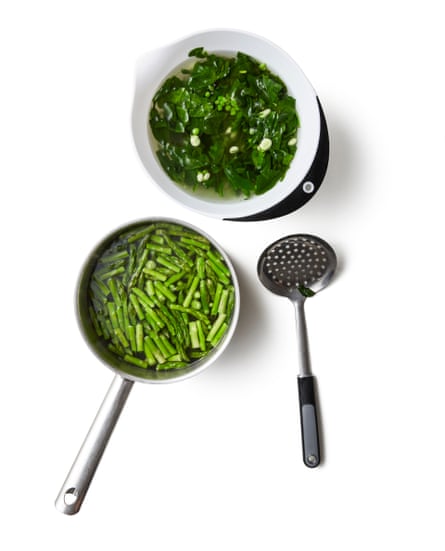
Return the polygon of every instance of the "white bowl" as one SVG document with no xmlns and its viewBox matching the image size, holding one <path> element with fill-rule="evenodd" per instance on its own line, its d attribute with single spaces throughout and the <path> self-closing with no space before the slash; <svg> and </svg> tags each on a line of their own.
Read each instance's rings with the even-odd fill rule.
<svg viewBox="0 0 445 551">
<path fill-rule="evenodd" d="M 132 128 L 135 145 L 142 162 L 154 182 L 173 199 L 190 209 L 215 218 L 247 220 L 273 218 L 294 210 L 309 200 L 318 188 L 326 170 L 328 145 L 324 117 L 316 93 L 300 68 L 286 52 L 265 38 L 250 33 L 234 30 L 216 29 L 193 34 L 165 47 L 150 52 L 141 57 L 137 64 L 135 92 L 132 117 Z M 270 70 L 281 78 L 288 88 L 288 93 L 295 98 L 300 124 L 297 137 L 297 151 L 284 179 L 266 193 L 248 198 L 224 198 L 214 195 L 203 197 L 178 185 L 169 178 L 158 161 L 148 122 L 149 113 L 154 95 L 166 78 L 188 59 L 188 51 L 199 46 L 210 52 L 232 55 L 239 51 L 245 53 L 266 64 Z M 309 178 L 319 163 L 315 170 L 316 182 Z M 324 143 L 320 160 L 320 141 Z"/>
</svg>

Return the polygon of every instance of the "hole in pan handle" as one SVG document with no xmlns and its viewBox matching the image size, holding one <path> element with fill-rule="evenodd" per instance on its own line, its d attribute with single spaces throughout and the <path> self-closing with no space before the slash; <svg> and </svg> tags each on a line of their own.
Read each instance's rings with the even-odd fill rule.
<svg viewBox="0 0 445 551">
<path fill-rule="evenodd" d="M 111 435 L 125 404 L 130 391 L 134 383 L 116 374 L 85 439 L 55 501 L 56 508 L 61 512 L 68 515 L 76 514 L 80 509 L 90 484 L 104 452 Z"/>
</svg>

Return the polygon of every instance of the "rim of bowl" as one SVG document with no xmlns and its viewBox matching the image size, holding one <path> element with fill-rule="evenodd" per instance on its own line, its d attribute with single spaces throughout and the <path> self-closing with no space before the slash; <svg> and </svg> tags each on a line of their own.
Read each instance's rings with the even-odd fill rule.
<svg viewBox="0 0 445 551">
<path fill-rule="evenodd" d="M 148 217 L 121 225 L 105 235 L 95 246 L 88 256 L 79 274 L 76 290 L 76 315 L 79 328 L 84 340 L 97 358 L 114 372 L 125 378 L 133 381 L 151 383 L 165 383 L 183 380 L 202 372 L 221 355 L 231 340 L 238 322 L 240 307 L 240 290 L 236 272 L 230 258 L 213 237 L 194 225 L 178 219 L 163 217 Z M 89 282 L 97 261 L 103 252 L 121 233 L 142 225 L 159 222 L 165 222 L 179 225 L 191 230 L 208 239 L 211 244 L 223 257 L 230 271 L 235 293 L 234 306 L 229 325 L 220 342 L 206 356 L 193 362 L 186 367 L 176 370 L 156 371 L 152 369 L 139 368 L 124 361 L 104 347 L 100 345 L 100 339 L 95 332 L 88 310 L 86 296 Z"/>
<path fill-rule="evenodd" d="M 154 182 L 168 195 L 186 207 L 199 213 L 218 218 L 237 218 L 251 215 L 264 211 L 286 199 L 303 181 L 316 155 L 321 129 L 319 109 L 316 92 L 301 69 L 291 56 L 280 47 L 266 38 L 249 32 L 229 29 L 211 29 L 192 34 L 142 56 L 137 64 L 135 92 L 132 116 L 132 126 L 133 136 L 137 151 L 142 162 Z M 204 198 L 172 181 L 165 173 L 156 157 L 154 142 L 151 142 L 148 117 L 154 94 L 169 75 L 173 74 L 187 59 L 189 50 L 202 46 L 208 51 L 229 55 L 241 51 L 266 64 L 271 71 L 279 76 L 287 86 L 289 94 L 295 98 L 300 124 L 297 136 L 297 152 L 284 178 L 266 193 L 248 198 L 221 199 L 214 194 L 210 197 Z"/>
</svg>

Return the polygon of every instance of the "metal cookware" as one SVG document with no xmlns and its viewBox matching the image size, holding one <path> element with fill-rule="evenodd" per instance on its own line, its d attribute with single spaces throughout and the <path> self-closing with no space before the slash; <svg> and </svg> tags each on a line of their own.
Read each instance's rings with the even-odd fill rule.
<svg viewBox="0 0 445 551">
<path fill-rule="evenodd" d="M 183 380 L 201 372 L 217 359 L 231 340 L 238 319 L 239 309 L 239 286 L 233 266 L 227 255 L 211 237 L 193 226 L 178 220 L 156 218 L 133 223 L 119 228 L 102 240 L 91 253 L 82 270 L 77 288 L 76 303 L 78 321 L 82 334 L 96 356 L 114 372 L 115 376 L 80 450 L 62 486 L 55 503 L 57 509 L 63 513 L 71 515 L 79 511 L 100 460 L 126 401 L 134 382 L 155 383 L 164 383 Z M 122 360 L 99 345 L 89 311 L 87 298 L 90 280 L 97 260 L 108 247 L 122 232 L 131 230 L 141 224 L 148 224 L 154 222 L 166 222 L 180 225 L 192 230 L 205 237 L 222 256 L 230 270 L 235 293 L 234 306 L 228 328 L 222 340 L 204 357 L 191 363 L 187 367 L 165 371 L 157 371 L 149 369 L 141 369 Z"/>
<path fill-rule="evenodd" d="M 259 279 L 267 289 L 276 294 L 289 298 L 295 306 L 297 328 L 298 358 L 300 369 L 298 380 L 300 416 L 303 451 L 303 461 L 307 467 L 317 467 L 320 462 L 320 451 L 317 408 L 315 396 L 314 377 L 311 372 L 306 323 L 304 309 L 305 300 L 324 288 L 330 281 L 336 268 L 337 262 L 335 253 L 331 246 L 317 236 L 304 234 L 298 234 L 285 237 L 276 241 L 266 248 L 260 257 L 257 268 Z"/>
</svg>

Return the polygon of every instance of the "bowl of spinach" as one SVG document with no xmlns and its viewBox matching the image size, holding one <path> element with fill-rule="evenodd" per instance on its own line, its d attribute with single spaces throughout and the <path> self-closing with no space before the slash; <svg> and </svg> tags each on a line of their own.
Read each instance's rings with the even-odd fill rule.
<svg viewBox="0 0 445 551">
<path fill-rule="evenodd" d="M 137 151 L 152 180 L 168 195 L 188 208 L 206 215 L 224 219 L 247 220 L 269 219 L 292 212 L 307 202 L 318 189 L 326 171 L 328 155 L 328 140 L 325 120 L 315 91 L 295 61 L 279 47 L 264 38 L 245 32 L 230 30 L 212 30 L 192 35 L 144 56 L 138 62 L 132 121 L 133 135 Z"/>
</svg>

